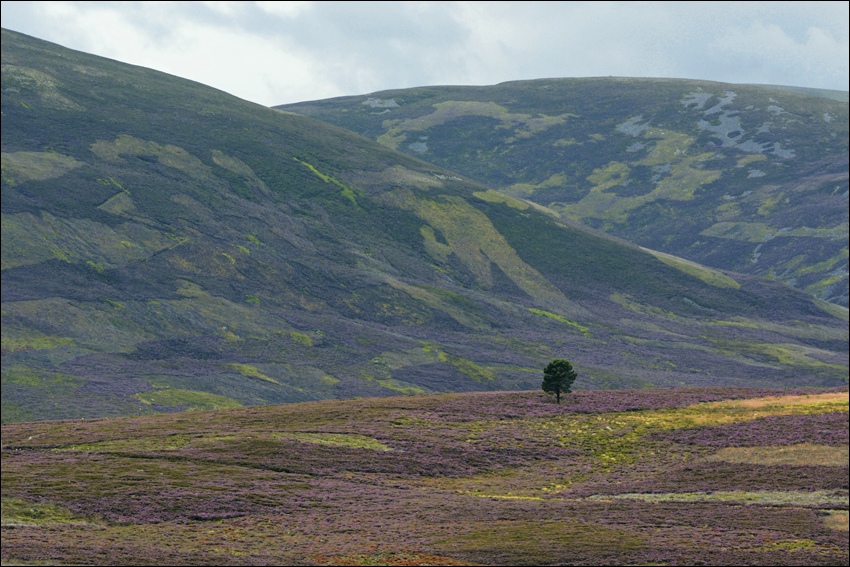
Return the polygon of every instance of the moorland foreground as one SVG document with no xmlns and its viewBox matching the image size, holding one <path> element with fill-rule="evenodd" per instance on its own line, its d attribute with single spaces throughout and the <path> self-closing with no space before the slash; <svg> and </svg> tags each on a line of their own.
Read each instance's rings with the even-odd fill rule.
<svg viewBox="0 0 850 567">
<path fill-rule="evenodd" d="M 284 565 L 846 565 L 848 561 L 848 392 L 846 387 L 826 389 L 693 388 L 574 392 L 559 405 L 542 392 L 484 392 L 356 399 L 91 420 L 14 423 L 2 426 L 2 557 L 4 565 Z"/>
</svg>

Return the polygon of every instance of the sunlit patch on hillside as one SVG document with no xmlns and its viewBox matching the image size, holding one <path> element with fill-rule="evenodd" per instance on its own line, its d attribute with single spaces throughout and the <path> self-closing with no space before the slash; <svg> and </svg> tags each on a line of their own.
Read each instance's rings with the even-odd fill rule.
<svg viewBox="0 0 850 567">
<path fill-rule="evenodd" d="M 0 156 L 0 170 L 2 177 L 9 185 L 14 186 L 22 182 L 33 180 L 44 180 L 59 177 L 76 168 L 85 165 L 72 157 L 54 152 L 23 152 L 3 152 Z"/>
<path fill-rule="evenodd" d="M 595 495 L 587 497 L 588 500 L 609 501 L 621 499 L 648 502 L 712 502 L 710 501 L 737 503 L 751 505 L 821 506 L 825 505 L 834 506 L 848 506 L 850 499 L 849 491 L 845 490 L 785 491 L 721 491 L 677 493 L 630 493 L 611 495 Z"/>
<path fill-rule="evenodd" d="M 86 517 L 72 513 L 67 508 L 53 504 L 38 502 L 31 502 L 17 498 L 8 498 L 4 497 L 0 502 L 2 509 L 0 513 L 0 523 L 4 526 L 47 526 L 59 524 L 70 524 L 83 526 L 88 525 L 94 525 L 100 523 Z M 7 564 L 4 559 L 3 565 Z"/>
<path fill-rule="evenodd" d="M 312 558 L 318 565 L 329 566 L 385 566 L 389 567 L 402 566 L 431 566 L 436 567 L 440 566 L 453 567 L 467 566 L 472 567 L 483 566 L 483 564 L 459 560 L 451 557 L 411 551 L 394 551 L 390 552 L 367 552 L 355 554 L 336 556 L 319 555 Z"/>
<path fill-rule="evenodd" d="M 243 405 L 237 401 L 227 397 L 206 392 L 172 388 L 166 388 L 137 393 L 133 396 L 145 404 L 153 404 L 166 407 L 176 407 L 187 410 L 202 410 L 239 407 Z"/>
<path fill-rule="evenodd" d="M 274 438 L 288 439 L 301 442 L 342 447 L 370 449 L 384 452 L 393 451 L 392 448 L 371 437 L 355 434 L 316 433 L 296 432 L 281 432 L 272 434 Z"/>
<path fill-rule="evenodd" d="M 730 447 L 721 449 L 716 453 L 707 457 L 706 460 L 714 460 L 735 463 L 745 463 L 767 465 L 795 465 L 799 466 L 812 465 L 850 467 L 850 453 L 847 446 L 841 447 L 805 443 L 788 446 Z"/>
<path fill-rule="evenodd" d="M 824 522 L 825 526 L 831 529 L 842 531 L 848 531 L 848 511 L 844 510 L 829 510 L 824 518 Z"/>
<path fill-rule="evenodd" d="M 661 252 L 645 248 L 640 248 L 651 254 L 666 264 L 716 287 L 736 289 L 740 289 L 740 284 L 733 278 L 721 272 L 691 261 Z"/>
<path fill-rule="evenodd" d="M 706 403 L 705 408 L 712 409 L 755 408 L 777 408 L 799 406 L 818 406 L 835 408 L 827 411 L 837 411 L 843 407 L 845 412 L 850 400 L 850 395 L 846 392 L 831 392 L 830 393 L 803 395 L 793 395 L 712 402 Z"/>
</svg>

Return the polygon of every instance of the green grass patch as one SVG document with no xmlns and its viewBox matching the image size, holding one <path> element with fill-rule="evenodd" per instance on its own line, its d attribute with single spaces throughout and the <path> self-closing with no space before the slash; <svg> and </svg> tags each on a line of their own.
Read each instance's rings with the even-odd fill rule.
<svg viewBox="0 0 850 567">
<path fill-rule="evenodd" d="M 572 321 L 560 315 L 536 308 L 529 308 L 530 312 L 536 315 L 544 317 L 563 323 L 579 330 L 584 336 L 590 337 L 589 328 Z"/>
<path fill-rule="evenodd" d="M 40 337 L 21 337 L 11 338 L 3 337 L 0 341 L 2 345 L 2 352 L 8 353 L 32 350 L 53 349 L 72 346 L 75 344 L 72 338 L 62 337 L 38 336 Z"/>
<path fill-rule="evenodd" d="M 251 365 L 240 363 L 229 363 L 225 366 L 231 370 L 235 371 L 244 376 L 258 379 L 277 384 L 279 384 L 279 381 L 264 374 L 257 368 Z"/>
<path fill-rule="evenodd" d="M 0 156 L 0 175 L 11 187 L 23 182 L 32 180 L 37 181 L 59 177 L 70 171 L 84 165 L 72 157 L 53 152 L 13 152 L 9 153 L 3 152 Z"/>
<path fill-rule="evenodd" d="M 846 467 L 850 466 L 850 450 L 847 446 L 839 447 L 806 443 L 784 446 L 730 447 L 724 448 L 707 458 L 707 460 L 766 465 L 782 465 L 803 466 L 810 465 Z"/>
<path fill-rule="evenodd" d="M 291 432 L 282 432 L 280 433 L 275 433 L 271 436 L 275 438 L 287 439 L 307 443 L 354 448 L 361 448 L 385 452 L 393 451 L 392 448 L 373 438 L 357 434 L 325 433 Z"/>
<path fill-rule="evenodd" d="M 74 514 L 69 510 L 61 506 L 51 504 L 28 502 L 22 499 L 5 497 L 0 500 L 0 522 L 3 526 L 24 525 L 46 526 L 60 524 L 78 524 L 83 525 L 95 523 L 85 517 Z M 8 564 L 4 561 L 4 565 Z"/>
<path fill-rule="evenodd" d="M 148 391 L 135 394 L 134 397 L 146 405 L 154 404 L 167 407 L 173 407 L 186 406 L 186 410 L 201 410 L 230 408 L 243 406 L 237 401 L 227 397 L 205 392 L 173 388 Z"/>
<path fill-rule="evenodd" d="M 846 506 L 850 503 L 850 493 L 846 490 L 817 490 L 813 491 L 723 491 L 679 493 L 634 493 L 611 495 L 596 495 L 586 498 L 590 500 L 606 501 L 621 500 L 634 500 L 646 502 L 728 502 L 749 505 L 821 506 L 823 505 Z"/>
<path fill-rule="evenodd" d="M 740 289 L 740 284 L 733 278 L 718 271 L 688 260 L 675 256 L 661 252 L 641 247 L 641 249 L 651 254 L 664 263 L 689 275 L 693 276 L 710 285 L 721 288 Z"/>
</svg>

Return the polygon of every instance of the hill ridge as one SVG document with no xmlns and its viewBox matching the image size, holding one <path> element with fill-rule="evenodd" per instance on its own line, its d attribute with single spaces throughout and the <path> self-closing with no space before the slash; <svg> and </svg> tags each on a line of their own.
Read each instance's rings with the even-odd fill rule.
<svg viewBox="0 0 850 567">
<path fill-rule="evenodd" d="M 145 414 L 362 396 L 536 388 L 546 361 L 566 356 L 579 371 L 579 388 L 709 385 L 832 386 L 846 384 L 848 332 L 840 308 L 825 308 L 803 292 L 747 275 L 714 271 L 645 251 L 513 199 L 496 196 L 488 187 L 330 124 L 248 103 L 204 85 L 97 57 L 3 30 L 2 229 L 2 416 L 3 422 Z"/>
</svg>

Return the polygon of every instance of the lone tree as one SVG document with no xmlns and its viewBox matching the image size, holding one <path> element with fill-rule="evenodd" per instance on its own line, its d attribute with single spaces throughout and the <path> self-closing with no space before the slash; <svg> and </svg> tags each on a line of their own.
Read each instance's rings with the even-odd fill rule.
<svg viewBox="0 0 850 567">
<path fill-rule="evenodd" d="M 560 404 L 560 397 L 561 393 L 570 393 L 570 387 L 577 377 L 577 373 L 573 369 L 572 365 L 567 360 L 561 359 L 555 359 L 544 368 L 544 379 L 542 383 L 542 388 L 544 392 L 556 394 L 557 403 Z"/>
</svg>

